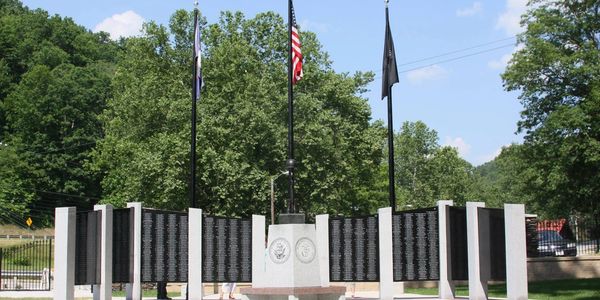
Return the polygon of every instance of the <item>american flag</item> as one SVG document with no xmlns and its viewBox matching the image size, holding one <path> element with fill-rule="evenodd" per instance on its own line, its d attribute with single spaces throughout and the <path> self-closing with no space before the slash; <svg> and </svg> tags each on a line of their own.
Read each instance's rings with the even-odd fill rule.
<svg viewBox="0 0 600 300">
<path fill-rule="evenodd" d="M 303 77 L 302 62 L 303 64 L 303 56 L 301 50 L 301 44 L 297 25 L 293 6 L 293 2 L 290 0 L 290 2 L 292 17 L 291 31 L 292 55 L 293 69 L 292 74 L 292 83 L 295 84 Z"/>
</svg>

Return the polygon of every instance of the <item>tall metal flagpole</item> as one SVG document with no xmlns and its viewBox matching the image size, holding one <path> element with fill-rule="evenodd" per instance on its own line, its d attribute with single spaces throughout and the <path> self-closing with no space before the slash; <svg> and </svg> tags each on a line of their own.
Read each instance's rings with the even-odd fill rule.
<svg viewBox="0 0 600 300">
<path fill-rule="evenodd" d="M 191 120 L 191 169 L 190 192 L 190 200 L 191 208 L 196 208 L 196 102 L 199 96 L 198 83 L 197 79 L 198 75 L 196 45 L 196 31 L 199 27 L 197 26 L 198 18 L 198 1 L 196 0 L 195 3 L 195 7 L 194 11 L 195 15 L 194 20 L 194 41 L 193 67 L 194 71 L 193 72 L 194 76 L 193 83 L 192 99 Z"/>
<path fill-rule="evenodd" d="M 395 180 L 394 143 L 393 120 L 392 97 L 392 87 L 395 82 L 398 82 L 397 69 L 395 59 L 395 52 L 389 24 L 389 10 L 388 8 L 389 0 L 385 0 L 386 20 L 386 35 L 384 48 L 384 86 L 387 90 L 388 124 L 388 154 L 389 190 L 389 202 L 393 212 L 397 211 L 396 210 Z"/>
<path fill-rule="evenodd" d="M 291 0 L 288 0 L 288 40 L 289 44 L 288 55 L 288 159 L 286 164 L 289 172 L 289 196 L 287 208 L 287 213 L 295 213 L 294 188 L 294 170 L 295 166 L 294 155 L 294 137 L 293 133 L 294 127 L 293 100 L 293 88 L 292 79 L 293 75 L 292 48 L 292 5 Z"/>
<path fill-rule="evenodd" d="M 394 148 L 394 135 L 393 131 L 392 96 L 392 85 L 389 88 L 387 100 L 388 112 L 388 148 L 389 156 L 388 160 L 389 170 L 389 197 L 390 207 L 392 208 L 392 212 L 396 211 L 395 181 L 395 171 Z"/>
</svg>

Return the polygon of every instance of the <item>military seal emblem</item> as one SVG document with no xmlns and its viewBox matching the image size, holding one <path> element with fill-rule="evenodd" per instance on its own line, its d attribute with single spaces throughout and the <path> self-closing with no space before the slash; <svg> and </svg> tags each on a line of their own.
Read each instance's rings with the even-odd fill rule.
<svg viewBox="0 0 600 300">
<path fill-rule="evenodd" d="M 296 256 L 300 262 L 308 264 L 309 263 L 313 261 L 316 255 L 316 249 L 315 245 L 311 239 L 305 237 L 299 239 L 296 244 L 295 250 L 296 252 Z"/>
<path fill-rule="evenodd" d="M 290 255 L 290 251 L 291 251 L 289 242 L 283 238 L 278 238 L 273 241 L 269 247 L 269 256 L 272 261 L 277 264 L 281 264 L 287 261 Z"/>
</svg>

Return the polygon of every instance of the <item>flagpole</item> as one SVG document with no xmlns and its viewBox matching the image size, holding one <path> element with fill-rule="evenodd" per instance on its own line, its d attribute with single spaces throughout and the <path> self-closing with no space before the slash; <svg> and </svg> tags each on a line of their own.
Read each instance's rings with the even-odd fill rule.
<svg viewBox="0 0 600 300">
<path fill-rule="evenodd" d="M 395 170 L 394 147 L 393 119 L 392 106 L 392 88 L 390 85 L 387 99 L 388 113 L 388 148 L 389 156 L 388 160 L 389 170 L 389 197 L 390 207 L 392 208 L 392 212 L 396 211 L 395 181 Z"/>
<path fill-rule="evenodd" d="M 395 178 L 395 166 L 394 143 L 393 118 L 392 99 L 392 89 L 394 82 L 388 82 L 386 87 L 387 88 L 388 128 L 388 161 L 389 201 L 392 212 L 396 212 Z M 389 10 L 388 8 L 389 0 L 385 0 L 386 20 L 386 46 L 388 41 L 388 32 L 390 36 L 391 41 L 391 32 L 389 32 Z M 389 81 L 389 74 L 386 73 L 382 75 Z M 396 73 L 397 71 L 395 64 L 395 57 L 394 59 L 394 67 Z M 393 52 L 393 42 L 391 42 L 392 50 Z M 386 48 L 384 52 L 390 50 Z M 397 72 L 395 81 L 397 82 Z M 387 53 L 388 57 L 391 54 Z"/>
<path fill-rule="evenodd" d="M 195 47 L 194 46 L 193 63 L 193 72 L 194 76 L 193 81 L 191 117 L 191 166 L 190 195 L 190 202 L 191 208 L 196 208 L 196 140 L 196 108 L 196 102 L 200 95 L 199 94 L 197 84 L 198 84 L 197 77 L 198 76 L 197 63 Z M 195 38 L 198 19 L 198 1 L 195 1 L 195 7 L 194 11 L 195 15 L 194 20 L 194 38 Z"/>
<path fill-rule="evenodd" d="M 294 127 L 293 86 L 292 79 L 293 75 L 292 48 L 292 0 L 288 0 L 288 43 L 289 41 L 288 50 L 288 159 L 286 165 L 289 173 L 289 197 L 287 207 L 287 213 L 295 213 L 294 188 L 294 169 L 295 165 L 294 156 L 294 137 L 293 133 Z"/>
</svg>

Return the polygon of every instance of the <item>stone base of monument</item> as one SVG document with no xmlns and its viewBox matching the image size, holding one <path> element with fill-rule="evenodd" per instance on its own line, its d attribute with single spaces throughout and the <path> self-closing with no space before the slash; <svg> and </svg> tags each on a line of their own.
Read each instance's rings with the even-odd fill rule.
<svg viewBox="0 0 600 300">
<path fill-rule="evenodd" d="M 344 300 L 346 288 L 340 287 L 322 286 L 319 267 L 320 263 L 317 249 L 316 229 L 314 224 L 298 224 L 299 220 L 292 217 L 289 224 L 269 225 L 268 241 L 263 266 L 254 266 L 252 288 L 241 288 L 242 299 L 247 300 Z"/>
<path fill-rule="evenodd" d="M 340 286 L 332 286 L 328 287 L 307 287 L 285 288 L 244 288 L 240 289 L 242 296 L 242 300 L 345 300 L 346 287 Z"/>
<path fill-rule="evenodd" d="M 268 238 L 267 251 L 265 257 L 264 272 L 261 280 L 253 280 L 252 286 L 256 288 L 270 288 L 274 287 L 289 288 L 308 287 L 321 286 L 319 268 L 319 263 L 316 244 L 316 230 L 314 224 L 285 224 L 281 225 L 270 225 Z"/>
</svg>

